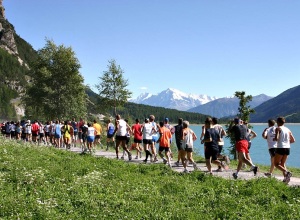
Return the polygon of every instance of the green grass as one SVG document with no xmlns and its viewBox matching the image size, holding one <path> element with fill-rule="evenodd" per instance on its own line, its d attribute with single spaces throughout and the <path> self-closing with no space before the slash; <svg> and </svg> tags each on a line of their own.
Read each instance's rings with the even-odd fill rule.
<svg viewBox="0 0 300 220">
<path fill-rule="evenodd" d="M 159 164 L 148 165 L 131 163 L 103 158 L 98 158 L 50 148 L 33 146 L 11 142 L 0 138 L 0 219 L 151 219 L 300 219 L 300 188 L 287 186 L 273 178 L 261 178 L 248 181 L 238 180 L 228 180 L 207 175 L 200 171 L 185 175 L 171 170 L 166 166 Z"/>
</svg>

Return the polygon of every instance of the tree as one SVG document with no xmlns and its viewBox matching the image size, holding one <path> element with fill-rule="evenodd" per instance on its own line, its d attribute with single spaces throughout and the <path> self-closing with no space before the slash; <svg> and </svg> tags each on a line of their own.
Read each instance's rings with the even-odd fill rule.
<svg viewBox="0 0 300 220">
<path fill-rule="evenodd" d="M 234 95 L 236 97 L 240 100 L 239 103 L 239 105 L 237 117 L 244 121 L 248 121 L 249 122 L 250 116 L 250 114 L 255 113 L 255 110 L 253 109 L 248 105 L 246 104 L 251 101 L 252 101 L 252 97 L 251 95 L 247 95 L 246 97 L 246 93 L 243 90 L 242 92 L 236 91 Z M 225 138 L 229 138 L 230 140 L 230 144 L 229 148 L 230 154 L 234 156 L 234 159 L 236 159 L 236 155 L 235 144 L 236 141 L 234 135 L 229 133 L 229 128 L 230 122 L 228 122 L 228 123 L 226 126 L 228 136 Z M 251 125 L 249 124 L 248 125 L 251 129 Z"/>
<path fill-rule="evenodd" d="M 81 117 L 86 115 L 86 98 L 84 80 L 79 71 L 80 65 L 78 60 L 75 56 L 75 54 L 71 47 L 66 47 L 62 45 L 58 46 L 52 41 L 46 39 L 46 43 L 45 47 L 39 50 L 37 60 L 31 64 L 30 68 L 32 77 L 23 100 L 24 105 L 25 103 L 26 115 L 40 119 L 69 119 L 73 117 Z"/>
<path fill-rule="evenodd" d="M 103 75 L 98 79 L 100 80 L 99 84 L 95 85 L 99 92 L 99 96 L 101 97 L 102 104 L 104 104 L 107 108 L 114 107 L 114 113 L 116 116 L 116 108 L 124 105 L 128 100 L 131 96 L 132 93 L 127 89 L 125 88 L 129 85 L 127 79 L 126 81 L 123 77 L 123 71 L 119 65 L 117 65 L 115 60 L 109 60 L 108 70 L 103 72 Z"/>
</svg>

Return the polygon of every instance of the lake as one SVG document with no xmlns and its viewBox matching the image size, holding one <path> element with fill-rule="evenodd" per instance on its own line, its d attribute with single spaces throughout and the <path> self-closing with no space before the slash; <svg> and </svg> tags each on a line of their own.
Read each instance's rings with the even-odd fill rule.
<svg viewBox="0 0 300 220">
<path fill-rule="evenodd" d="M 262 133 L 264 129 L 269 126 L 266 124 L 252 124 L 253 130 L 257 134 L 256 138 L 252 139 L 252 143 L 250 151 L 250 156 L 254 163 L 266 165 L 270 165 L 270 158 L 268 150 L 267 141 L 262 138 Z M 286 123 L 285 126 L 289 128 L 292 132 L 296 140 L 296 143 L 291 144 L 291 148 L 290 155 L 287 160 L 286 167 L 295 167 L 300 168 L 300 125 L 298 124 L 290 124 Z M 201 128 L 202 125 L 190 125 L 190 127 L 196 134 L 198 138 L 194 143 L 195 151 L 199 154 L 204 157 L 204 152 L 203 145 L 200 144 L 200 138 L 202 129 Z M 228 154 L 228 147 L 230 146 L 229 139 L 225 138 L 224 139 L 225 142 L 224 149 L 225 154 Z"/>
</svg>

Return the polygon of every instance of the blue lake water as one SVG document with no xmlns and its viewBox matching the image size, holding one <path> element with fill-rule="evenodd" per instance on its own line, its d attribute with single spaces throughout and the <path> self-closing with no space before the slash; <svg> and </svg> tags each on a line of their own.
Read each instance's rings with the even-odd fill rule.
<svg viewBox="0 0 300 220">
<path fill-rule="evenodd" d="M 264 129 L 269 126 L 266 124 L 253 124 L 253 131 L 256 131 L 257 137 L 253 139 L 250 151 L 250 155 L 254 163 L 266 165 L 270 165 L 270 158 L 268 150 L 267 141 L 262 138 L 262 133 Z M 287 167 L 295 167 L 300 168 L 300 124 L 288 124 L 288 123 L 284 125 L 289 128 L 292 132 L 296 140 L 296 143 L 291 144 L 291 148 L 290 155 L 286 163 Z M 202 128 L 201 130 L 201 125 L 190 125 L 190 127 L 196 134 L 198 138 L 194 143 L 194 147 L 196 152 L 202 156 L 204 156 L 203 144 L 200 144 L 200 139 Z M 224 138 L 225 142 L 224 148 L 225 154 L 229 154 L 227 149 L 230 145 L 229 140 L 230 139 Z"/>
</svg>

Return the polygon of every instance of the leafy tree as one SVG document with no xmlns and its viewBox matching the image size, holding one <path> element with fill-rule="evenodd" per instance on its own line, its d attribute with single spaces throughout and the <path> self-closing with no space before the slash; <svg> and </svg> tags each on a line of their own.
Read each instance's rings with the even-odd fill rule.
<svg viewBox="0 0 300 220">
<path fill-rule="evenodd" d="M 234 95 L 240 100 L 239 103 L 239 105 L 237 117 L 244 121 L 248 121 L 249 123 L 250 115 L 250 114 L 255 113 L 255 110 L 251 108 L 248 104 L 248 102 L 252 101 L 252 97 L 251 95 L 247 95 L 246 97 L 246 93 L 243 91 L 236 91 Z M 229 126 L 231 122 L 230 120 L 226 126 L 228 136 L 225 138 L 229 138 L 230 140 L 230 144 L 229 148 L 230 154 L 234 156 L 234 159 L 236 159 L 235 140 L 235 138 L 233 134 L 229 133 Z M 249 127 L 252 127 L 250 126 L 252 125 L 248 124 Z"/>
<path fill-rule="evenodd" d="M 75 56 L 75 54 L 71 47 L 66 47 L 62 45 L 58 46 L 52 41 L 46 39 L 46 43 L 45 47 L 39 50 L 37 59 L 30 67 L 31 71 L 32 81 L 27 88 L 26 93 L 23 99 L 26 109 L 26 114 L 31 117 L 42 119 L 53 119 L 57 118 L 62 119 L 85 116 L 86 114 L 86 100 L 85 87 L 83 83 L 84 79 L 79 72 L 80 65 L 78 60 Z"/>
<path fill-rule="evenodd" d="M 95 85 L 99 92 L 99 97 L 100 95 L 102 104 L 104 104 L 106 108 L 114 107 L 114 114 L 116 114 L 116 111 L 117 107 L 123 106 L 131 96 L 132 93 L 127 89 L 125 88 L 129 85 L 127 80 L 123 78 L 123 74 L 124 72 L 119 65 L 117 65 L 115 60 L 109 60 L 108 70 L 103 72 L 103 75 L 98 79 L 100 80 L 99 84 Z"/>
</svg>

